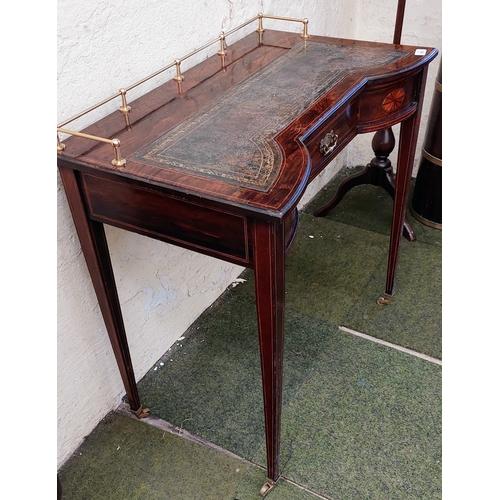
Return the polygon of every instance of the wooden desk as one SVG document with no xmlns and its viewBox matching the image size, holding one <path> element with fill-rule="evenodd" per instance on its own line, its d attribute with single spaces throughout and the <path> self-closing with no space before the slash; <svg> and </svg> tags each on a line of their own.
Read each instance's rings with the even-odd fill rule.
<svg viewBox="0 0 500 500">
<path fill-rule="evenodd" d="M 359 133 L 371 132 L 401 123 L 399 155 L 385 294 L 393 295 L 396 264 L 406 208 L 408 184 L 411 176 L 428 64 L 437 56 L 436 49 L 316 37 L 305 40 L 298 34 L 266 30 L 263 34 L 253 33 L 227 48 L 223 70 L 219 54 L 185 72 L 180 94 L 177 81 L 171 80 L 133 102 L 129 127 L 118 110 L 88 128 L 85 133 L 110 139 L 118 138 L 125 165 L 112 165 L 113 147 L 82 137 L 69 137 L 58 157 L 58 166 L 75 224 L 132 410 L 144 417 L 138 393 L 103 226 L 108 224 L 254 269 L 266 432 L 268 485 L 263 487 L 263 495 L 280 476 L 279 462 L 284 325 L 285 252 L 295 233 L 297 218 L 296 207 L 308 184 Z"/>
</svg>

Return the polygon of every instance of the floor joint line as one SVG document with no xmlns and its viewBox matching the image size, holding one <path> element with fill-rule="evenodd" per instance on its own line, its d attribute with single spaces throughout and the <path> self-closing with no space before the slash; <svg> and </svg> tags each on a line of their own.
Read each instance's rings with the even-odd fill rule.
<svg viewBox="0 0 500 500">
<path fill-rule="evenodd" d="M 383 340 L 357 331 L 343 326 L 339 326 L 340 330 L 365 339 L 400 351 L 436 364 L 442 366 L 442 360 L 424 354 Z"/>
<path fill-rule="evenodd" d="M 302 486 L 294 481 L 283 476 L 281 476 L 281 480 L 289 483 L 300 489 L 309 493 L 313 495 L 322 500 L 331 500 L 331 499 L 315 492 L 303 486 Z"/>
<path fill-rule="evenodd" d="M 266 467 L 252 460 L 247 459 L 236 454 L 199 436 L 182 429 L 159 417 L 152 415 L 140 420 L 141 422 L 179 437 L 203 446 L 207 447 L 225 454 L 257 468 L 266 473 Z M 302 490 L 306 491 L 311 494 L 322 500 L 331 500 L 311 490 L 282 475 L 280 480 L 291 484 Z M 128 404 L 123 402 L 115 410 L 115 412 L 124 416 L 137 420 L 130 408 Z"/>
</svg>

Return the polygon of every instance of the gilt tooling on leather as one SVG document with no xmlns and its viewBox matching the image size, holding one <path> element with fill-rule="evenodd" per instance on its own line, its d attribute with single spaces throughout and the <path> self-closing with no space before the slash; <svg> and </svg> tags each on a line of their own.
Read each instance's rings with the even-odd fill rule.
<svg viewBox="0 0 500 500">
<path fill-rule="evenodd" d="M 135 155 L 134 160 L 221 180 L 233 184 L 266 192 L 271 187 L 279 172 L 282 161 L 281 150 L 272 138 L 315 101 L 321 95 L 352 71 L 388 64 L 404 57 L 409 53 L 395 50 L 380 54 L 380 50 L 353 46 L 340 46 L 327 43 L 307 41 L 294 46 L 284 55 L 208 106 L 195 116 L 186 120 Z"/>
</svg>

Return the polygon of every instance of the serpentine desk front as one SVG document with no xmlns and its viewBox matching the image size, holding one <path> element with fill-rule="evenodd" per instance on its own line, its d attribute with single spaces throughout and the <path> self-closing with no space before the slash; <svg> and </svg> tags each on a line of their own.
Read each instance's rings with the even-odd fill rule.
<svg viewBox="0 0 500 500">
<path fill-rule="evenodd" d="M 145 416 L 138 393 L 103 225 L 108 224 L 254 269 L 264 403 L 268 482 L 262 489 L 264 495 L 280 476 L 279 460 L 284 333 L 285 254 L 295 232 L 297 221 L 296 207 L 308 184 L 359 133 L 371 132 L 401 123 L 387 276 L 385 294 L 393 295 L 395 272 L 415 151 L 428 64 L 438 55 L 435 49 L 302 35 L 279 31 L 257 31 L 180 75 L 134 101 L 132 114 L 127 105 L 59 144 L 58 166 L 72 215 L 131 407 L 138 417 Z M 94 137 L 106 138 L 107 142 L 95 142 Z"/>
</svg>

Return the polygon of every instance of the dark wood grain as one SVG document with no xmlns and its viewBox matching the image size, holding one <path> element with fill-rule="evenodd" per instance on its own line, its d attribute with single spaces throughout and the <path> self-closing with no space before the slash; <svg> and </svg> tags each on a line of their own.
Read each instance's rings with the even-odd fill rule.
<svg viewBox="0 0 500 500">
<path fill-rule="evenodd" d="M 125 388 L 131 409 L 135 411 L 141 407 L 138 393 L 118 296 L 103 224 L 94 221 L 89 218 L 84 203 L 84 199 L 77 180 L 77 171 L 60 167 L 59 170 L 79 239 L 102 314 Z"/>
<path fill-rule="evenodd" d="M 398 161 L 398 169 L 396 174 L 393 215 L 391 225 L 391 231 L 385 294 L 388 296 L 393 296 L 395 289 L 395 279 L 397 262 L 399 254 L 400 239 L 403 231 L 403 226 L 405 218 L 408 198 L 408 190 L 412 172 L 418 133 L 420 122 L 425 85 L 428 67 L 426 66 L 420 74 L 417 87 L 418 105 L 415 113 L 401 123 L 399 145 L 397 163 Z"/>
<path fill-rule="evenodd" d="M 246 239 L 247 233 L 247 221 L 246 217 L 211 208 L 205 205 L 149 189 L 145 186 L 106 179 L 94 175 L 82 174 L 82 187 L 85 194 L 90 218 L 105 223 L 175 244 L 243 265 L 250 264 L 248 243 Z"/>
<path fill-rule="evenodd" d="M 398 0 L 398 1 L 395 26 L 393 40 L 393 44 L 400 44 L 401 40 L 402 29 L 403 25 L 405 9 L 406 0 Z"/>
<path fill-rule="evenodd" d="M 276 482 L 280 475 L 279 461 L 281 417 L 284 338 L 285 276 L 284 270 L 285 252 L 284 227 L 281 223 L 271 223 L 266 221 L 256 220 L 253 226 L 253 235 L 254 247 L 259 249 L 255 256 L 254 264 L 257 314 L 259 330 L 259 340 L 262 374 L 266 440 L 268 444 L 267 450 L 268 478 Z"/>
</svg>

